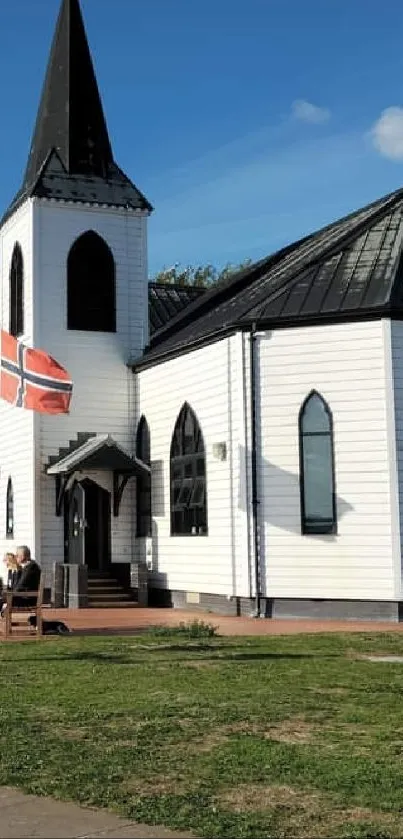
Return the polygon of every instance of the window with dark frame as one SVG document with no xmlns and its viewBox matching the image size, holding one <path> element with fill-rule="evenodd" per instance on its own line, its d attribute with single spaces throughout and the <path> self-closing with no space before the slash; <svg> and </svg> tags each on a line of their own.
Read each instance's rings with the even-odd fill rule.
<svg viewBox="0 0 403 839">
<path fill-rule="evenodd" d="M 336 533 L 337 525 L 334 466 L 333 423 L 331 412 L 326 402 L 318 392 L 312 391 L 302 405 L 299 417 L 300 477 L 301 507 L 301 522 L 303 534 L 329 534 Z"/>
<path fill-rule="evenodd" d="M 176 422 L 171 444 L 170 461 L 171 531 L 171 535 L 207 535 L 207 503 L 205 449 L 202 433 L 196 415 L 186 402 L 182 408 Z"/>
<path fill-rule="evenodd" d="M 151 473 L 137 478 L 136 487 L 136 532 L 138 537 L 147 537 L 152 535 L 152 507 L 151 484 Z M 151 467 L 150 433 L 148 424 L 146 419 L 143 415 L 139 422 L 136 438 L 136 456 L 146 464 Z"/>
<path fill-rule="evenodd" d="M 87 231 L 78 238 L 72 246 L 68 256 L 67 267 L 67 329 L 72 330 L 77 330 L 101 332 L 116 332 L 116 297 L 115 264 L 112 252 L 106 242 L 94 231 Z"/>
<path fill-rule="evenodd" d="M 6 538 L 14 538 L 14 501 L 13 486 L 11 477 L 9 477 L 7 486 L 6 503 Z"/>
<path fill-rule="evenodd" d="M 9 333 L 15 337 L 20 337 L 24 331 L 24 271 L 22 250 L 20 244 L 16 243 L 13 251 L 10 268 L 9 283 L 9 293 L 10 297 L 9 306 Z"/>
</svg>

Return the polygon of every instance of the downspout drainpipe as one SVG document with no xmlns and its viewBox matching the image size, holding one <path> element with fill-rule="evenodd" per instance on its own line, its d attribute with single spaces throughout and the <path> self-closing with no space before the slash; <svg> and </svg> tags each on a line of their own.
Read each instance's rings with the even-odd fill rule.
<svg viewBox="0 0 403 839">
<path fill-rule="evenodd" d="M 250 332 L 250 371 L 251 405 L 251 471 L 252 493 L 252 516 L 254 559 L 255 581 L 255 617 L 261 617 L 261 591 L 260 568 L 260 546 L 258 512 L 259 503 L 258 492 L 257 457 L 256 390 L 256 324 L 253 322 Z"/>
</svg>

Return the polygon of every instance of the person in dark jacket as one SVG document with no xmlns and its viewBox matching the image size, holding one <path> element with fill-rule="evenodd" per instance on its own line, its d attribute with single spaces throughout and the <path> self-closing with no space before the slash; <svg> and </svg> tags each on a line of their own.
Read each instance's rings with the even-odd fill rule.
<svg viewBox="0 0 403 839">
<path fill-rule="evenodd" d="M 29 598 L 25 597 L 18 597 L 18 592 L 37 592 L 39 589 L 41 570 L 37 562 L 32 559 L 30 549 L 26 546 L 19 546 L 16 552 L 16 560 L 18 568 L 18 573 L 11 591 L 16 593 L 13 597 L 13 605 L 18 606 L 36 606 L 36 597 Z M 4 617 L 6 606 L 4 603 L 1 609 L 1 616 Z"/>
<path fill-rule="evenodd" d="M 39 589 L 41 570 L 38 564 L 31 556 L 30 549 L 26 546 L 19 546 L 16 552 L 16 559 L 20 573 L 13 588 L 14 592 L 37 592 Z M 36 598 L 20 598 L 16 595 L 13 599 L 13 604 L 30 606 L 36 604 Z"/>
</svg>

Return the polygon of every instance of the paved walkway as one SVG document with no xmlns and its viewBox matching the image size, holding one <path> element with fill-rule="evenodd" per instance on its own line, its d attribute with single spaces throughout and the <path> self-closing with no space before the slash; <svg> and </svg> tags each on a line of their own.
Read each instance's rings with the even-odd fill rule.
<svg viewBox="0 0 403 839">
<path fill-rule="evenodd" d="M 225 636 L 252 636 L 285 635 L 305 633 L 358 632 L 403 632 L 403 623 L 364 621 L 351 621 L 296 619 L 260 619 L 244 617 L 231 617 L 221 616 L 202 611 L 198 612 L 176 609 L 134 608 L 100 609 L 64 609 L 58 610 L 44 609 L 44 617 L 49 620 L 59 619 L 66 623 L 75 634 L 84 635 L 126 635 L 141 634 L 151 627 L 162 626 L 176 626 L 182 622 L 186 623 L 198 619 L 212 624 L 217 627 L 218 633 Z M 17 631 L 13 637 L 18 638 Z M 0 640 L 2 636 L 0 627 Z"/>
<path fill-rule="evenodd" d="M 175 609 L 149 609 L 133 607 L 120 609 L 46 610 L 46 617 L 62 619 L 74 632 L 85 634 L 138 634 L 154 626 L 172 626 L 197 619 L 210 623 L 217 627 L 219 634 L 230 636 L 239 635 L 249 636 L 333 632 L 403 632 L 403 623 L 360 621 L 341 621 L 331 620 L 325 621 L 302 619 L 260 619 L 244 617 L 224 617 L 206 612 L 198 612 Z"/>
<path fill-rule="evenodd" d="M 125 819 L 121 819 L 107 812 L 83 808 L 73 804 L 56 801 L 51 799 L 26 795 L 14 789 L 0 787 L 0 835 L 2 839 L 93 839 L 153 839 L 188 839 L 193 835 L 189 833 L 174 832 L 162 827 L 143 825 Z"/>
</svg>

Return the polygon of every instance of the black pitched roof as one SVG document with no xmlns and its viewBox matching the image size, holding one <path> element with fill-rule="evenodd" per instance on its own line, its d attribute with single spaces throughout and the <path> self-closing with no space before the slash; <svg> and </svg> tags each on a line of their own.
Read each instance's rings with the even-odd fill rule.
<svg viewBox="0 0 403 839">
<path fill-rule="evenodd" d="M 26 169 L 21 188 L 3 217 L 3 221 L 29 196 L 105 204 L 152 210 L 151 206 L 147 200 L 115 163 L 80 8 L 79 0 L 62 0 L 49 60 Z"/>
<path fill-rule="evenodd" d="M 134 364 L 135 369 L 140 369 L 219 338 L 236 330 L 250 328 L 253 323 L 260 329 L 382 317 L 403 317 L 403 264 L 402 259 L 403 219 L 403 193 L 401 189 L 297 242 L 290 245 L 233 276 L 227 283 L 206 293 L 154 334 L 142 358 Z"/>
<path fill-rule="evenodd" d="M 151 335 L 163 327 L 194 300 L 199 299 L 201 294 L 205 293 L 205 289 L 193 286 L 184 286 L 173 284 L 164 284 L 152 282 L 149 285 L 149 326 Z"/>
</svg>

